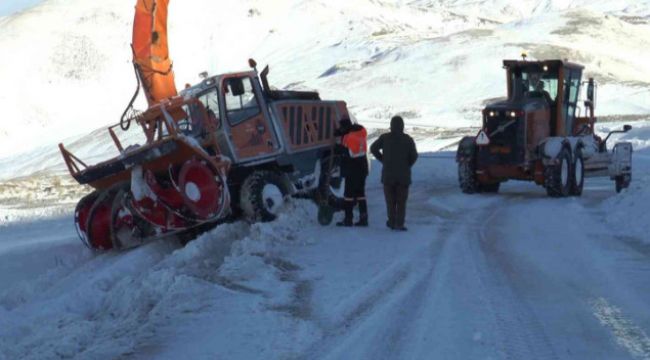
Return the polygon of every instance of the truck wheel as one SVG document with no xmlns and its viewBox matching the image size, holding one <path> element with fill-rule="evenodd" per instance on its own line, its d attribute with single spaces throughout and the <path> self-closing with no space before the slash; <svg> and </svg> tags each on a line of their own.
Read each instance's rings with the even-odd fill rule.
<svg viewBox="0 0 650 360">
<path fill-rule="evenodd" d="M 570 152 L 567 148 L 563 148 L 558 156 L 556 164 L 547 166 L 545 169 L 545 186 L 548 196 L 553 197 L 565 197 L 569 196 L 571 188 L 571 173 L 572 165 Z"/>
<path fill-rule="evenodd" d="M 475 162 L 471 160 L 461 160 L 458 165 L 458 171 L 459 181 L 460 187 L 463 193 L 468 194 L 475 194 L 481 192 L 481 186 L 478 180 L 476 173 L 476 169 Z"/>
<path fill-rule="evenodd" d="M 570 196 L 581 196 L 583 192 L 584 182 L 584 160 L 581 149 L 577 149 L 574 158 L 574 162 L 572 168 Z"/>
<path fill-rule="evenodd" d="M 290 187 L 280 173 L 269 171 L 255 171 L 246 178 L 241 188 L 240 205 L 246 219 L 251 222 L 269 222 L 275 220 L 285 200 L 290 194 Z"/>
<path fill-rule="evenodd" d="M 620 176 L 616 177 L 615 181 L 616 185 L 616 191 L 617 193 L 621 193 L 623 189 L 624 189 L 628 188 L 631 182 L 631 175 L 622 175 L 624 176 Z"/>
<path fill-rule="evenodd" d="M 344 178 L 342 177 L 341 166 L 341 159 L 339 156 L 335 156 L 330 169 L 330 160 L 328 156 L 322 160 L 321 171 L 318 189 L 315 200 L 319 203 L 325 203 L 325 200 L 329 206 L 335 209 L 342 209 L 342 205 L 344 200 Z"/>
</svg>

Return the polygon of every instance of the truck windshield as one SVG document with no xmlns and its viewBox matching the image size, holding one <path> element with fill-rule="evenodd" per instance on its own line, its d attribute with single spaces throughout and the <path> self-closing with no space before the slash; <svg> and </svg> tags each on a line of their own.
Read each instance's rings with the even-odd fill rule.
<svg viewBox="0 0 650 360">
<path fill-rule="evenodd" d="M 217 91 L 217 87 L 214 88 L 202 93 L 198 96 L 199 101 L 203 104 L 210 120 L 216 128 L 219 128 L 221 124 L 219 114 L 219 96 Z"/>
<path fill-rule="evenodd" d="M 179 128 L 184 134 L 196 137 L 203 137 L 207 135 L 212 131 L 218 130 L 220 126 L 219 113 L 219 97 L 216 87 L 203 92 L 196 96 L 199 102 L 195 102 L 184 105 L 183 108 L 185 114 L 184 118 L 178 121 Z"/>
<path fill-rule="evenodd" d="M 549 103 L 556 102 L 558 93 L 558 77 L 556 72 L 546 70 L 542 67 L 533 67 L 529 68 L 520 68 L 514 69 L 511 73 L 511 83 L 512 95 L 515 99 L 530 98 L 545 98 Z"/>
<path fill-rule="evenodd" d="M 203 104 L 207 111 L 210 109 L 214 111 L 218 111 L 219 107 L 219 99 L 216 87 L 210 89 L 199 94 L 197 97 Z"/>
</svg>

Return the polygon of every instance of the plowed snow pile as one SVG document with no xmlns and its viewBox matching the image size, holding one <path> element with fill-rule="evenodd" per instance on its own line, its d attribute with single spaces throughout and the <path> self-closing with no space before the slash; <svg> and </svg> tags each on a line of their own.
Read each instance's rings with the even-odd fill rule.
<svg viewBox="0 0 650 360">
<path fill-rule="evenodd" d="M 278 350 L 273 347 L 274 338 L 268 329 L 291 338 L 297 330 L 309 333 L 312 325 L 305 323 L 296 328 L 296 323 L 300 323 L 300 309 L 294 302 L 299 280 L 294 273 L 300 268 L 282 259 L 285 249 L 316 241 L 315 237 L 301 234 L 301 230 L 314 226 L 315 208 L 309 201 L 296 201 L 288 205 L 285 213 L 274 223 L 249 226 L 241 223 L 222 226 L 180 249 L 174 241 L 163 241 L 126 253 L 95 256 L 78 246 L 57 259 L 57 265 L 32 281 L 3 289 L 0 296 L 0 315 L 3 325 L 0 329 L 0 354 L 10 358 L 45 358 L 58 357 L 113 358 L 134 352 L 147 353 L 152 341 L 164 341 L 168 337 L 183 337 L 182 327 L 206 326 L 211 333 L 211 347 L 217 343 L 243 358 L 261 354 L 254 349 L 247 349 L 244 341 L 253 336 L 270 356 Z M 288 353 L 311 339 L 302 335 L 295 342 L 285 343 L 282 352 Z M 270 308 L 296 316 L 283 318 Z M 242 312 L 250 315 L 249 319 L 240 319 Z"/>
</svg>

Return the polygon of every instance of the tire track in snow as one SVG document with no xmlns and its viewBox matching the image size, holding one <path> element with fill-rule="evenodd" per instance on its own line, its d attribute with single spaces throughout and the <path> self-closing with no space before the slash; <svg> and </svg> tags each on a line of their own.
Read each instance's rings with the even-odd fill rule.
<svg viewBox="0 0 650 360">
<path fill-rule="evenodd" d="M 324 332 L 322 339 L 305 350 L 302 354 L 292 357 L 292 359 L 306 359 L 323 358 L 329 354 L 328 350 L 332 349 L 335 345 L 345 339 L 345 335 L 358 324 L 368 317 L 383 299 L 389 294 L 395 291 L 409 275 L 408 264 L 402 262 L 397 264 L 375 277 L 365 288 L 376 288 L 372 291 L 360 291 L 363 293 L 358 298 L 352 299 L 356 303 L 350 310 L 344 310 L 338 318 L 332 322 L 327 320 L 315 318 L 313 320 Z"/>
<path fill-rule="evenodd" d="M 402 287 L 387 295 L 387 299 L 378 306 L 377 310 L 362 320 L 352 332 L 359 331 L 363 332 L 363 322 L 370 322 L 374 318 L 380 318 L 383 326 L 373 329 L 370 351 L 365 353 L 363 358 L 372 359 L 398 359 L 407 357 L 412 349 L 407 348 L 408 342 L 414 335 L 414 325 L 421 319 L 425 309 L 431 301 L 432 291 L 435 295 L 439 289 L 437 288 L 440 270 L 447 268 L 449 261 L 445 261 L 447 257 L 447 235 L 441 235 L 438 241 L 434 241 L 429 244 L 426 252 L 418 253 L 418 259 L 412 259 L 408 277 L 413 279 L 406 282 Z M 325 358 L 337 359 L 342 357 L 337 353 L 329 353 Z M 389 297 L 392 293 L 396 296 Z M 422 272 L 423 267 L 426 271 Z"/>
<path fill-rule="evenodd" d="M 497 338 L 500 344 L 500 350 L 506 359 L 559 359 L 540 321 L 525 300 L 520 296 L 508 277 L 508 270 L 502 260 L 497 258 L 496 251 L 493 246 L 497 238 L 489 232 L 490 228 L 497 228 L 495 221 L 501 211 L 507 208 L 507 204 L 493 210 L 489 216 L 483 216 L 487 210 L 477 213 L 474 218 L 486 219 L 478 224 L 478 242 L 467 241 L 468 250 L 473 256 L 474 270 L 479 278 L 486 303 L 492 311 Z"/>
</svg>

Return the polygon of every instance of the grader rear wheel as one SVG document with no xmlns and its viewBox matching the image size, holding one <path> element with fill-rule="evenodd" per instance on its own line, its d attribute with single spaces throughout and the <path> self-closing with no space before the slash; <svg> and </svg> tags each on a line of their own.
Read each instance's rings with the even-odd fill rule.
<svg viewBox="0 0 650 360">
<path fill-rule="evenodd" d="M 583 192 L 584 184 L 584 160 L 581 149 L 577 149 L 574 156 L 574 161 L 572 167 L 570 195 L 573 196 L 581 196 Z"/>
</svg>

